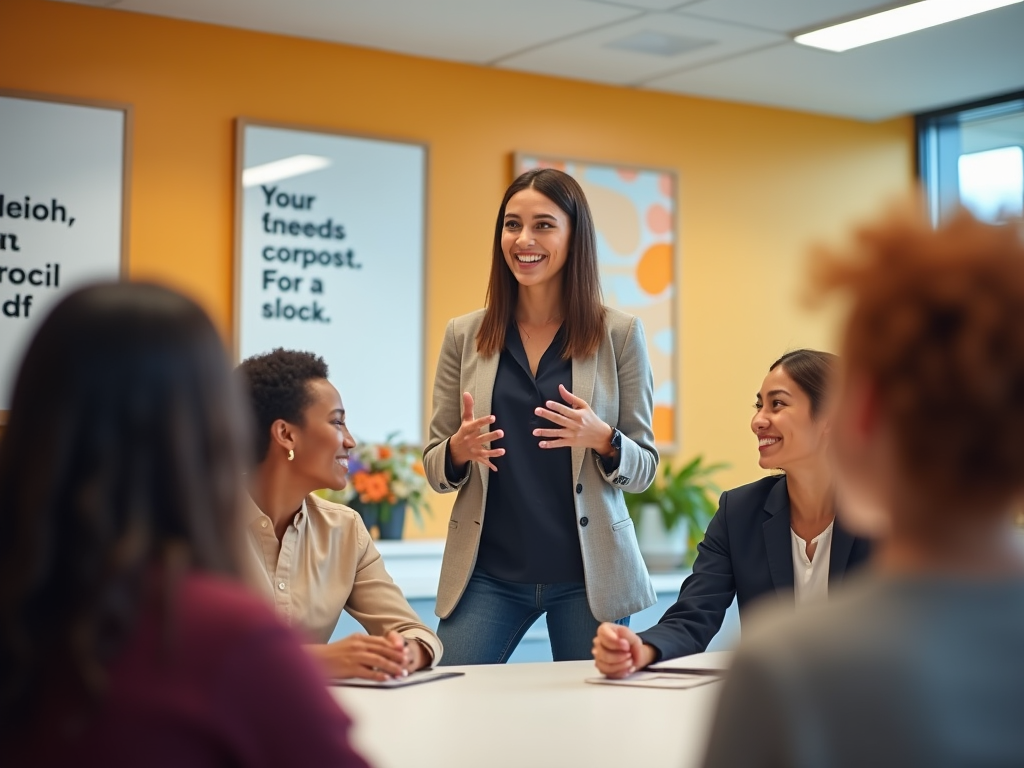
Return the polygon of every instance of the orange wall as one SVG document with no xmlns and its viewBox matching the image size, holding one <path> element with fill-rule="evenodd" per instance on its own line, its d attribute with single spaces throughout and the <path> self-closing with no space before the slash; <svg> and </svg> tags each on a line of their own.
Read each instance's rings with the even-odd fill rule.
<svg viewBox="0 0 1024 768">
<path fill-rule="evenodd" d="M 130 270 L 133 277 L 165 280 L 200 299 L 229 337 L 232 313 L 233 119 L 242 116 L 425 141 L 430 147 L 427 332 L 428 389 L 446 318 L 480 307 L 484 296 L 493 216 L 510 174 L 510 153 L 519 150 L 672 168 L 680 177 L 681 340 L 680 375 L 682 452 L 733 464 L 720 478 L 725 486 L 752 480 L 760 474 L 747 424 L 753 395 L 768 364 L 787 347 L 829 344 L 832 322 L 804 312 L 795 302 L 805 247 L 814 239 L 835 237 L 852 220 L 912 186 L 913 136 L 910 118 L 873 124 L 507 72 L 44 0 L 4 0 L 0 5 L 0 87 L 132 103 L 135 121 L 130 233 Z M 443 536 L 449 500 L 441 499 L 426 535 Z"/>
</svg>

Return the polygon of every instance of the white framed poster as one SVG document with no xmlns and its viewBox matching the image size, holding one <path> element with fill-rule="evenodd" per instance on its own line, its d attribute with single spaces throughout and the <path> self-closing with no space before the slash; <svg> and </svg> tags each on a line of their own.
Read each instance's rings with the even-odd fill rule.
<svg viewBox="0 0 1024 768">
<path fill-rule="evenodd" d="M 41 321 L 63 295 L 82 285 L 99 280 L 119 279 L 125 275 L 127 256 L 131 106 L 0 90 L 0 421 L 5 421 L 22 355 Z"/>
<path fill-rule="evenodd" d="M 325 358 L 331 379 L 342 395 L 350 428 L 357 439 L 376 443 L 397 432 L 400 441 L 420 445 L 423 435 L 424 325 L 427 149 L 423 144 L 271 124 L 238 119 L 236 185 L 235 347 L 238 360 L 279 347 L 313 352 Z"/>
</svg>

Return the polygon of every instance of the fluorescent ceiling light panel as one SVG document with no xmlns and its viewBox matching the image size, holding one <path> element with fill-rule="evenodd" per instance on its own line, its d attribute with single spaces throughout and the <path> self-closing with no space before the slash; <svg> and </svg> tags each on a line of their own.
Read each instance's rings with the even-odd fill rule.
<svg viewBox="0 0 1024 768">
<path fill-rule="evenodd" d="M 840 52 L 921 30 L 1024 1 L 1020 0 L 925 0 L 795 36 L 795 42 L 808 46 Z"/>
<path fill-rule="evenodd" d="M 242 175 L 242 185 L 246 188 L 297 176 L 320 170 L 331 165 L 331 159 L 320 156 L 301 154 L 244 169 Z"/>
</svg>

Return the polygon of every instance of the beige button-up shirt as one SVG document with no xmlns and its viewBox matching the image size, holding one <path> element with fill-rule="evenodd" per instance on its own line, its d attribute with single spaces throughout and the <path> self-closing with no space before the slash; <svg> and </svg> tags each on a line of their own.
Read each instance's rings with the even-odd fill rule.
<svg viewBox="0 0 1024 768">
<path fill-rule="evenodd" d="M 326 644 L 330 638 L 344 609 L 372 635 L 381 636 L 392 630 L 408 638 L 421 640 L 432 649 L 434 665 L 441 659 L 442 647 L 436 635 L 422 623 L 386 570 L 383 561 L 359 515 L 347 507 L 311 495 L 306 498 L 279 542 L 274 532 L 273 521 L 249 500 L 242 556 L 242 574 L 247 583 L 274 607 L 281 618 L 304 634 L 311 643 Z"/>
</svg>

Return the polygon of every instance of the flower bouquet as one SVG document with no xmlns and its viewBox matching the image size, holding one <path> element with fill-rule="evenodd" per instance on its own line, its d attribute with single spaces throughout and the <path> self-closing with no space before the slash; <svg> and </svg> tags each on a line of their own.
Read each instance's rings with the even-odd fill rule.
<svg viewBox="0 0 1024 768">
<path fill-rule="evenodd" d="M 377 524 L 381 538 L 400 539 L 406 509 L 410 510 L 419 526 L 423 526 L 423 514 L 430 512 L 425 496 L 427 485 L 419 447 L 395 442 L 399 433 L 392 433 L 381 443 L 360 443 L 349 453 L 349 474 L 347 487 L 340 491 L 323 491 L 321 495 L 330 500 L 345 504 L 360 512 L 368 529 Z"/>
</svg>

